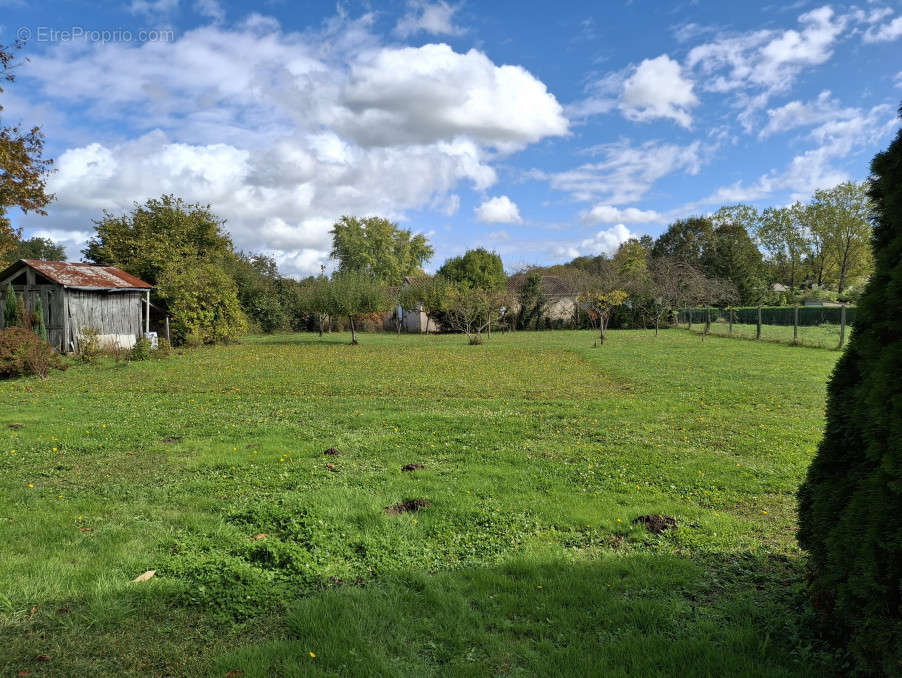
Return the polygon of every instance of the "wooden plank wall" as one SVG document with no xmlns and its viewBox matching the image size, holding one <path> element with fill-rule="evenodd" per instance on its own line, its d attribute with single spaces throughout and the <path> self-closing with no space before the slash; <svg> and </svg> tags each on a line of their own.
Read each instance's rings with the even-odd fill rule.
<svg viewBox="0 0 902 678">
<path fill-rule="evenodd" d="M 74 338 L 81 328 L 93 327 L 102 335 L 112 334 L 142 336 L 142 292 L 97 292 L 68 289 L 66 294 L 68 305 L 70 335 Z"/>
</svg>

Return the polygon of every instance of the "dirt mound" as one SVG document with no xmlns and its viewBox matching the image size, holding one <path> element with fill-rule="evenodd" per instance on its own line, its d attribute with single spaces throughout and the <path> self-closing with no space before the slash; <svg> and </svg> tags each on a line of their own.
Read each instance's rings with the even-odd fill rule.
<svg viewBox="0 0 902 678">
<path fill-rule="evenodd" d="M 416 512 L 431 505 L 431 502 L 423 498 L 412 499 L 407 500 L 386 508 L 385 510 L 388 515 L 396 515 L 409 512 Z"/>
<path fill-rule="evenodd" d="M 14 423 L 8 425 L 8 428 L 14 430 L 18 430 L 22 428 L 23 426 L 22 424 Z"/>
<path fill-rule="evenodd" d="M 338 469 L 335 464 L 334 464 L 329 463 L 325 465 L 328 470 L 334 473 L 338 473 Z"/>
<path fill-rule="evenodd" d="M 665 530 L 674 528 L 678 525 L 674 517 L 662 514 L 650 514 L 648 515 L 640 516 L 632 521 L 635 524 L 643 524 L 647 530 L 655 534 L 659 534 Z"/>
<path fill-rule="evenodd" d="M 410 472 L 426 468 L 424 465 L 417 463 L 411 463 L 405 465 L 401 468 L 402 472 Z"/>
<path fill-rule="evenodd" d="M 324 455 L 336 456 L 341 455 L 341 451 L 337 449 L 338 448 L 330 447 L 323 452 Z"/>
</svg>

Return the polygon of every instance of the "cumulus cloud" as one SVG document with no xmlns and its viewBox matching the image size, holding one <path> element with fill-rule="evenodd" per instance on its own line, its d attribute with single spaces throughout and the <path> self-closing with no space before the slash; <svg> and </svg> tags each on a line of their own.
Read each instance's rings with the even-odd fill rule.
<svg viewBox="0 0 902 678">
<path fill-rule="evenodd" d="M 833 98 L 829 90 L 825 90 L 813 101 L 805 102 L 798 100 L 792 101 L 780 107 L 767 110 L 768 122 L 761 130 L 758 135 L 761 139 L 801 127 L 806 127 L 830 121 L 853 119 L 861 115 L 861 110 L 854 108 L 843 108 L 837 100 Z"/>
<path fill-rule="evenodd" d="M 491 161 L 547 137 L 567 134 L 568 123 L 559 104 L 542 83 L 520 66 L 498 66 L 478 49 L 459 54 L 445 44 L 408 48 L 384 46 L 368 32 L 369 16 L 353 22 L 342 17 L 326 25 L 321 33 L 287 34 L 271 19 L 254 15 L 236 27 L 208 26 L 187 33 L 171 44 L 59 44 L 34 57 L 22 77 L 37 83 L 47 101 L 71 100 L 82 112 L 72 123 L 84 118 L 112 121 L 123 135 L 80 142 L 59 154 L 49 188 L 57 195 L 51 215 L 41 221 L 61 230 L 88 223 L 103 209 L 118 211 L 165 192 L 174 192 L 189 200 L 212 204 L 241 248 L 270 251 L 294 273 L 314 272 L 329 250 L 328 227 L 342 214 L 378 214 L 402 220 L 406 210 L 431 207 L 452 215 L 460 205 L 455 189 L 463 182 L 482 192 L 498 180 Z"/>
<path fill-rule="evenodd" d="M 707 150 L 698 140 L 686 146 L 650 141 L 634 147 L 628 140 L 596 147 L 591 151 L 601 157 L 599 161 L 584 164 L 574 169 L 550 174 L 534 169 L 530 174 L 531 178 L 547 180 L 552 188 L 568 192 L 576 201 L 598 200 L 605 204 L 616 205 L 639 201 L 658 180 L 672 173 L 683 172 L 692 175 L 697 174 L 706 159 Z"/>
<path fill-rule="evenodd" d="M 580 220 L 584 223 L 588 224 L 611 223 L 648 223 L 662 220 L 662 215 L 653 210 L 643 210 L 633 207 L 622 209 L 610 205 L 598 204 L 590 209 L 580 213 Z"/>
<path fill-rule="evenodd" d="M 632 233 L 624 224 L 618 224 L 607 229 L 601 230 L 591 237 L 574 244 L 559 246 L 556 250 L 556 255 L 571 258 L 582 256 L 603 254 L 610 255 L 614 254 L 622 243 L 632 238 L 638 238 L 640 234 Z"/>
<path fill-rule="evenodd" d="M 690 127 L 692 120 L 688 110 L 698 104 L 698 100 L 693 91 L 693 83 L 684 77 L 679 63 L 671 59 L 666 54 L 656 58 L 643 60 L 628 79 L 624 82 L 622 94 L 621 108 L 628 119 L 644 121 L 660 118 L 670 118 L 685 127 Z"/>
<path fill-rule="evenodd" d="M 436 35 L 459 35 L 465 32 L 464 29 L 454 24 L 454 16 L 459 8 L 442 1 L 432 3 L 419 0 L 413 2 L 409 2 L 407 11 L 398 21 L 393 31 L 401 37 L 406 37 L 421 32 Z"/>
<path fill-rule="evenodd" d="M 520 215 L 518 206 L 505 195 L 501 195 L 485 201 L 475 209 L 475 215 L 478 220 L 487 223 L 522 223 L 522 219 Z"/>
</svg>

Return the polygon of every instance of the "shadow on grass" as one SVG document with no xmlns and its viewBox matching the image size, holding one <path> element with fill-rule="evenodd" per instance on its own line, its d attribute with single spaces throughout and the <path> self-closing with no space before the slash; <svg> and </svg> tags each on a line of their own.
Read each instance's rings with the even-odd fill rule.
<svg viewBox="0 0 902 678">
<path fill-rule="evenodd" d="M 287 638 L 244 649 L 216 660 L 221 672 L 240 670 L 246 677 L 339 675 L 344 676 L 827 676 L 828 659 L 799 636 L 797 562 L 729 555 L 706 565 L 677 557 L 647 554 L 608 555 L 589 561 L 521 558 L 496 568 L 475 568 L 451 572 L 398 575 L 365 587 L 338 587 L 290 605 L 284 621 Z"/>
<path fill-rule="evenodd" d="M 333 583 L 326 590 L 287 602 L 279 609 L 266 609 L 242 624 L 214 623 L 204 609 L 175 605 L 181 583 L 163 577 L 113 593 L 91 594 L 68 602 L 35 600 L 35 610 L 4 616 L 0 628 L 0 674 L 9 675 L 75 676 L 302 676 L 740 676 L 831 676 L 829 657 L 806 638 L 800 610 L 799 563 L 790 559 L 745 555 L 721 555 L 692 560 L 662 553 L 603 551 L 591 559 L 525 555 L 495 567 L 475 567 L 436 573 L 396 573 L 359 586 Z"/>
</svg>

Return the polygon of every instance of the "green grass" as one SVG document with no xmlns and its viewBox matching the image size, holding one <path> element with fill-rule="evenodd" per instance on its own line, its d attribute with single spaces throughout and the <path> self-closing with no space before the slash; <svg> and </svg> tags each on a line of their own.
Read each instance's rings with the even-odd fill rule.
<svg viewBox="0 0 902 678">
<path fill-rule="evenodd" d="M 802 603 L 802 561 L 795 540 L 795 491 L 822 433 L 825 383 L 838 353 L 768 343 L 706 339 L 684 332 L 614 331 L 601 349 L 590 332 L 515 333 L 472 347 L 459 336 L 362 335 L 360 347 L 348 346 L 346 336 L 281 335 L 249 338 L 239 345 L 191 350 L 162 361 L 74 367 L 43 382 L 29 379 L 0 383 L 5 405 L 0 422 L 0 675 L 221 676 L 241 670 L 244 676 L 800 676 L 829 674 L 830 659 L 808 638 Z M 678 528 L 653 536 L 631 520 L 648 513 L 667 513 L 678 520 Z M 420 496 L 433 504 L 418 513 L 386 516 L 385 507 Z M 158 572 L 149 582 L 130 582 L 149 568 Z M 413 474 L 399 470 L 407 462 L 426 466 Z M 338 457 L 322 456 L 333 445 L 344 452 Z"/>
<path fill-rule="evenodd" d="M 797 338 L 793 326 L 775 325 L 762 325 L 761 340 L 771 342 L 790 344 L 820 348 L 835 349 L 839 347 L 840 335 L 840 325 L 825 324 L 808 326 L 799 326 Z M 719 320 L 711 323 L 710 333 L 719 336 L 746 339 L 756 339 L 757 326 L 753 324 L 746 324 L 734 323 L 731 330 L 728 321 Z M 701 334 L 704 330 L 704 323 L 694 323 L 691 329 L 695 334 Z M 845 340 L 847 343 L 851 334 L 852 326 L 847 326 Z"/>
</svg>

